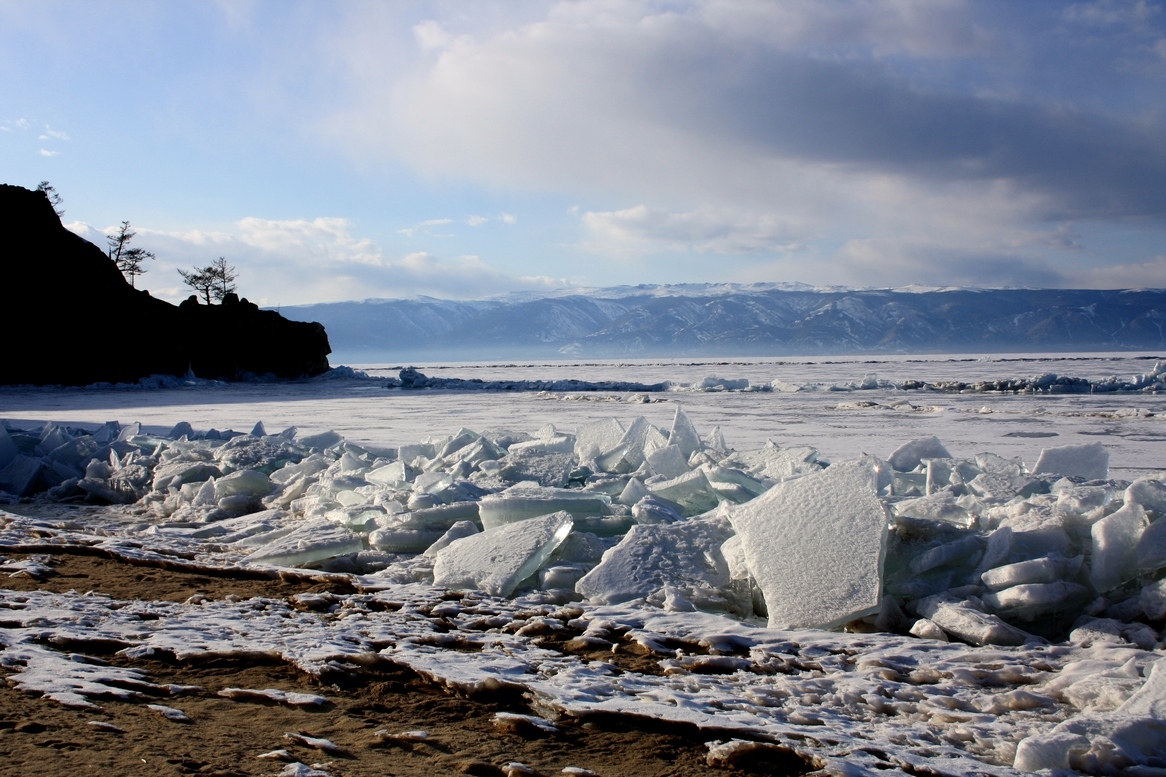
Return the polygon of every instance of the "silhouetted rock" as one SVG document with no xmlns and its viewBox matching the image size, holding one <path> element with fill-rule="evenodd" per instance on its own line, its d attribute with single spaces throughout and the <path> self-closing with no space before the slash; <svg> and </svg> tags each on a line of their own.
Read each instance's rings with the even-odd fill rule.
<svg viewBox="0 0 1166 777">
<path fill-rule="evenodd" d="M 103 250 L 66 229 L 43 193 L 0 183 L 0 229 L 6 238 L 0 245 L 0 271 L 4 280 L 0 300 L 0 324 L 4 345 L 0 359 L 0 384 L 87 384 L 97 382 L 132 382 L 151 374 L 185 375 L 192 371 L 198 377 L 234 379 L 250 374 L 292 378 L 326 372 L 330 347 L 322 324 L 291 321 L 230 294 L 222 305 L 200 305 L 194 296 L 177 307 L 131 287 Z"/>
</svg>

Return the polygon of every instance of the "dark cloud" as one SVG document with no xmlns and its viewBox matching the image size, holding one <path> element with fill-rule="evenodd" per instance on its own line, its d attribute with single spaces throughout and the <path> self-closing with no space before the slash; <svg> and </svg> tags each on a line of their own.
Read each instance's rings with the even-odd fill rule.
<svg viewBox="0 0 1166 777">
<path fill-rule="evenodd" d="M 640 58 L 644 113 L 663 124 L 683 126 L 703 133 L 711 144 L 742 144 L 758 154 L 879 171 L 938 181 L 1009 181 L 1046 198 L 1050 208 L 1044 218 L 1166 217 L 1166 123 L 1158 119 L 1126 119 L 1066 106 L 920 89 L 886 66 L 874 62 L 834 61 L 758 46 L 744 51 L 732 41 L 704 39 L 674 42 Z"/>
</svg>

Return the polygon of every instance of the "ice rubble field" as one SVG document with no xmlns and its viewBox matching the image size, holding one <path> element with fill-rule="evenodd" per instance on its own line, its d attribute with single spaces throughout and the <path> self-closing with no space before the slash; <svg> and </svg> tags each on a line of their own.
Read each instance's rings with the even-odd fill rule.
<svg viewBox="0 0 1166 777">
<path fill-rule="evenodd" d="M 378 653 L 455 688 L 522 687 L 536 710 L 550 718 L 606 711 L 688 720 L 728 737 L 771 738 L 810 755 L 828 770 L 1007 774 L 1048 768 L 1100 774 L 1166 775 L 1166 668 L 1156 669 L 1166 610 L 1166 468 L 1156 395 L 1023 396 L 902 391 L 863 379 L 795 393 L 689 391 L 676 404 L 642 404 L 637 396 L 403 396 L 354 382 L 339 399 L 316 385 L 266 417 L 324 421 L 358 410 L 347 436 L 329 430 L 216 432 L 202 423 L 255 412 L 262 402 L 228 405 L 214 386 L 176 397 L 162 392 L 0 392 L 10 424 L 0 436 L 0 488 L 18 492 L 54 482 L 49 500 L 109 503 L 107 510 L 83 513 L 43 503 L 13 505 L 0 516 L 0 551 L 51 553 L 67 545 L 184 568 L 235 567 L 257 574 L 351 575 L 359 593 L 242 601 L 116 602 L 97 595 L 3 592 L 0 662 L 19 686 L 77 706 L 109 696 L 146 700 L 183 689 L 154 687 L 144 671 L 110 667 L 84 656 L 86 643 L 118 644 L 128 656 L 274 654 L 310 673 L 367 662 Z M 376 444 L 369 420 L 397 411 L 403 428 L 417 427 L 427 402 L 426 424 L 477 418 L 482 425 L 390 447 Z M 658 674 L 633 671 L 593 656 L 629 641 L 657 655 Z M 94 412 L 130 405 L 148 425 L 92 424 Z M 43 574 L 36 559 L 6 564 L 12 574 Z M 179 412 L 200 422 L 160 430 L 156 422 Z M 517 416 L 538 422 L 550 414 L 566 421 L 518 430 Z"/>
</svg>

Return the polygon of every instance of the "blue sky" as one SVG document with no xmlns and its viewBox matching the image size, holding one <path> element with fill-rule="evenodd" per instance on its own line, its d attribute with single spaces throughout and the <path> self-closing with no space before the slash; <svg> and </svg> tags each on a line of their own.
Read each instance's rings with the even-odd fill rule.
<svg viewBox="0 0 1166 777">
<path fill-rule="evenodd" d="M 139 232 L 135 243 L 158 254 L 139 284 L 168 300 L 186 296 L 175 270 L 225 257 L 238 267 L 242 294 L 268 305 L 419 295 L 469 299 L 520 290 L 647 283 L 783 281 L 857 286 L 948 285 L 1166 288 L 1166 9 L 1158 2 L 1029 2 L 887 0 L 756 2 L 328 2 L 0 0 L 0 178 L 30 188 L 48 179 L 64 198 L 66 225 L 96 242 L 124 218 Z"/>
</svg>

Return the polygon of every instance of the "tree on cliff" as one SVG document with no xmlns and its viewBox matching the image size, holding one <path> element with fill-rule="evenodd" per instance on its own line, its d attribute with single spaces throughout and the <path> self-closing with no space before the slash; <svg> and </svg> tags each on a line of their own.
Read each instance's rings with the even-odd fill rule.
<svg viewBox="0 0 1166 777">
<path fill-rule="evenodd" d="M 136 234 L 130 228 L 129 220 L 122 222 L 117 233 L 107 236 L 109 246 L 108 255 L 114 261 L 117 267 L 130 281 L 132 287 L 136 287 L 135 281 L 136 277 L 146 273 L 144 265 L 145 260 L 156 258 L 153 253 L 137 247 L 130 248 L 129 244 Z"/>
<path fill-rule="evenodd" d="M 53 207 L 58 217 L 63 217 L 65 211 L 61 206 L 64 200 L 54 187 L 46 180 L 42 180 L 38 185 L 36 190 L 43 193 Z"/>
<path fill-rule="evenodd" d="M 236 291 L 235 280 L 237 276 L 235 272 L 236 268 L 226 262 L 225 257 L 220 257 L 211 264 L 202 268 L 196 268 L 191 271 L 178 270 L 185 284 L 202 296 L 208 306 L 213 300 L 221 303 L 225 296 Z"/>
</svg>

